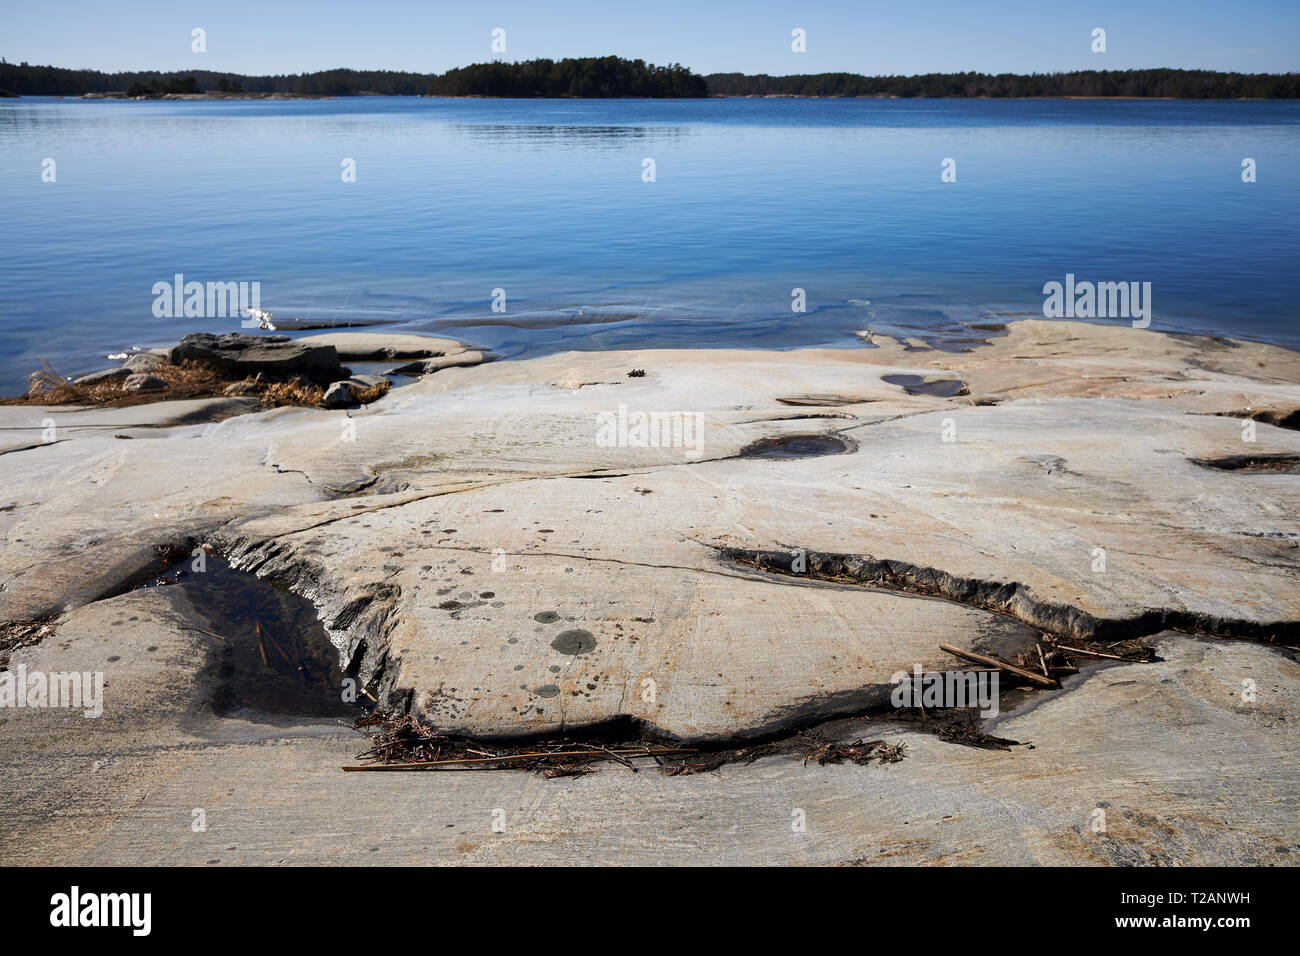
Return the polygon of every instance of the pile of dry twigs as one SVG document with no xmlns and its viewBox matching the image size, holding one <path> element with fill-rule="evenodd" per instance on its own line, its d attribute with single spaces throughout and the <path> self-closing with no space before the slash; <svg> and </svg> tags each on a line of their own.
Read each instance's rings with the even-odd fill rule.
<svg viewBox="0 0 1300 956">
<path fill-rule="evenodd" d="M 676 748 L 647 744 L 607 746 L 599 741 L 568 738 L 532 741 L 522 744 L 483 744 L 466 737 L 442 733 L 409 714 L 392 715 L 375 712 L 359 718 L 353 726 L 370 736 L 373 746 L 357 757 L 365 763 L 342 768 L 347 771 L 522 769 L 541 773 L 548 778 L 576 776 L 591 772 L 591 764 L 614 760 L 636 773 L 635 760 L 650 759 L 663 767 L 663 758 L 698 753 L 695 748 Z"/>
</svg>

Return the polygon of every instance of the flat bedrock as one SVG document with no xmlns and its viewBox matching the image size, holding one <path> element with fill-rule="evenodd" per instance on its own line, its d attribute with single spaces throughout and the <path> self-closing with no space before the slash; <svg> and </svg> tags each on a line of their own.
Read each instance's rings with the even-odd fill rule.
<svg viewBox="0 0 1300 956">
<path fill-rule="evenodd" d="M 878 696 L 896 671 L 947 664 L 940 642 L 1012 654 L 1041 627 L 1080 636 L 1128 626 L 1150 634 L 1167 627 L 1293 642 L 1300 601 L 1294 583 L 1300 556 L 1300 477 L 1285 469 L 1205 468 L 1204 461 L 1300 455 L 1300 434 L 1263 420 L 1265 411 L 1285 422 L 1300 406 L 1300 361 L 1286 349 L 1075 323 L 1026 320 L 969 354 L 923 351 L 877 336 L 874 348 L 758 352 L 719 350 L 575 353 L 441 370 L 358 411 L 284 409 L 205 421 L 204 403 L 160 403 L 141 410 L 0 409 L 0 454 L 13 478 L 0 501 L 0 619 L 46 618 L 120 592 L 156 572 L 162 556 L 209 541 L 236 564 L 312 600 L 334 643 L 376 694 L 450 728 L 482 736 L 542 733 L 624 717 L 685 740 L 762 733 Z M 864 573 L 844 582 L 775 574 L 729 560 L 727 554 L 801 551 L 859 564 Z M 887 376 L 960 379 L 969 395 L 911 395 Z M 815 454 L 743 457 L 743 451 L 785 443 Z M 580 630 L 591 642 L 556 641 Z"/>
</svg>

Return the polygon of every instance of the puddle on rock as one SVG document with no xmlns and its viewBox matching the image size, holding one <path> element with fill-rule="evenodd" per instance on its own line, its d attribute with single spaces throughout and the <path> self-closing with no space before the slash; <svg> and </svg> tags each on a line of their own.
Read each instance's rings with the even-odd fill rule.
<svg viewBox="0 0 1300 956">
<path fill-rule="evenodd" d="M 174 567 L 157 584 L 180 588 L 211 625 L 203 627 L 220 637 L 205 637 L 217 646 L 206 679 L 214 681 L 213 708 L 221 717 L 244 711 L 240 716 L 355 717 L 361 706 L 342 701 L 342 674 L 338 652 L 329 639 L 312 603 L 275 587 L 249 573 L 234 570 L 222 559 L 208 554 L 204 572 L 193 571 L 189 558 Z"/>
<path fill-rule="evenodd" d="M 944 398 L 960 396 L 970 393 L 965 383 L 958 379 L 941 379 L 926 381 L 922 376 L 901 374 L 881 376 L 886 383 L 902 387 L 907 395 L 925 395 Z"/>
<path fill-rule="evenodd" d="M 1291 474 L 1300 472 L 1300 456 L 1288 454 L 1264 454 L 1260 455 L 1238 455 L 1212 459 L 1189 459 L 1200 467 L 1224 471 L 1232 471 L 1246 473 L 1280 473 Z"/>
<path fill-rule="evenodd" d="M 841 454 L 852 451 L 854 446 L 844 439 L 835 436 L 819 435 L 797 435 L 785 437 L 762 439 L 752 443 L 741 450 L 735 458 L 756 458 L 786 460 Z"/>
</svg>

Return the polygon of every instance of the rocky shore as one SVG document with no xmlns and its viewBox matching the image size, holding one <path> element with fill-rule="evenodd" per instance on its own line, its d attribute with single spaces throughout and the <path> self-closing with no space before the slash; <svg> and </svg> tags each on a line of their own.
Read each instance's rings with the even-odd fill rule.
<svg viewBox="0 0 1300 956">
<path fill-rule="evenodd" d="M 192 333 L 170 348 L 155 348 L 116 356 L 123 363 L 65 380 L 48 366 L 29 375 L 27 393 L 20 398 L 0 400 L 0 404 L 120 406 L 155 401 L 231 396 L 257 400 L 246 407 L 234 406 L 241 411 L 289 405 L 341 409 L 369 403 L 385 395 L 395 376 L 420 376 L 447 367 L 476 365 L 497 358 L 492 352 L 470 348 L 453 340 L 403 334 L 327 333 L 293 339 L 285 335 L 267 335 Z M 354 374 L 342 361 L 391 363 L 393 359 L 414 360 L 386 370 L 385 374 Z"/>
<path fill-rule="evenodd" d="M 0 710 L 0 758 L 7 767 L 0 832 L 25 831 L 19 854 L 57 842 L 62 862 L 643 862 L 1292 863 L 1300 841 L 1292 806 L 1300 781 L 1292 729 L 1300 714 L 1300 433 L 1300 354 L 1270 345 L 1059 321 L 1025 320 L 986 330 L 987 342 L 960 353 L 880 337 L 855 349 L 576 352 L 494 364 L 469 349 L 369 332 L 296 339 L 348 361 L 401 362 L 422 376 L 361 407 L 268 409 L 231 395 L 118 407 L 0 406 L 0 534 L 0 654 L 32 671 L 104 671 L 104 716 L 96 720 L 50 709 Z M 340 774 L 364 741 L 330 721 L 216 712 L 222 625 L 185 584 L 137 588 L 203 546 L 232 565 L 310 601 L 344 667 L 374 699 L 478 740 L 513 738 L 619 723 L 660 739 L 712 746 L 804 734 L 850 733 L 906 742 L 908 758 L 891 766 L 809 766 L 777 755 L 680 779 L 611 766 L 582 779 L 547 781 L 525 774 Z M 1045 634 L 1067 642 L 1140 639 L 1155 650 L 1153 663 L 1104 661 L 1012 703 L 984 729 L 1019 744 L 1008 750 L 970 749 L 887 719 L 891 674 L 953 667 L 940 642 L 1011 659 Z M 201 835 L 188 829 L 192 807 L 221 822 Z M 497 807 L 510 819 L 504 833 L 490 828 Z M 791 832 L 794 809 L 806 814 L 807 831 Z"/>
</svg>

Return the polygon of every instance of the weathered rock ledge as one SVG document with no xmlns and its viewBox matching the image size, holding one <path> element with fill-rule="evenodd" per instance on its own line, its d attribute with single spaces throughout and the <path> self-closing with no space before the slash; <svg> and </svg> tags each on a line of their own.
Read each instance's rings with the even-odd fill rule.
<svg viewBox="0 0 1300 956">
<path fill-rule="evenodd" d="M 1055 610 L 1015 615 L 1031 627 L 1091 628 L 1100 621 L 1138 621 L 1149 632 L 1199 624 L 1293 640 L 1300 609 L 1293 586 L 1300 537 L 1294 469 L 1213 468 L 1205 462 L 1243 455 L 1290 461 L 1300 454 L 1300 436 L 1265 419 L 1287 420 L 1300 406 L 1300 360 L 1285 349 L 1078 324 L 1025 321 L 970 354 L 916 353 L 888 340 L 872 350 L 588 352 L 443 372 L 359 413 L 280 411 L 193 427 L 124 431 L 147 444 L 118 442 L 88 413 L 64 414 L 64 441 L 7 458 L 25 479 L 4 517 L 13 543 L 3 565 L 3 617 L 41 616 L 100 597 L 153 562 L 153 546 L 211 539 L 237 564 L 312 599 L 336 641 L 378 691 L 452 727 L 476 734 L 543 732 L 627 715 L 684 738 L 729 734 L 768 724 L 794 701 L 881 685 L 897 669 L 938 661 L 936 633 L 976 643 L 1017 607 Z M 979 602 L 957 586 L 930 592 L 948 601 L 778 579 L 719 560 L 717 548 L 822 552 L 948 582 L 977 581 L 1006 599 Z M 600 439 L 601 424 L 615 426 L 644 411 L 686 428 L 689 447 L 638 447 L 644 434 Z M 740 457 L 745 450 L 800 436 L 836 436 L 847 453 L 804 457 Z M 968 394 L 939 399 L 885 382 L 897 374 L 962 380 Z M 577 654 L 555 649 L 564 632 L 585 634 Z M 652 707 L 642 706 L 639 688 L 648 680 L 663 688 Z M 63 495 L 84 503 L 73 515 L 59 509 Z"/>
<path fill-rule="evenodd" d="M 1130 716 L 1099 671 L 1010 723 L 1035 740 L 1034 758 L 1069 762 L 1073 789 L 1047 797 L 1030 767 L 1003 780 L 995 801 L 1018 801 L 1057 825 L 1076 812 L 1085 828 L 1089 780 L 1123 775 L 1132 805 L 1222 806 L 1234 742 L 1249 741 L 1256 807 L 1246 815 L 1259 836 L 1240 860 L 1299 838 L 1281 810 L 1300 773 L 1283 728 L 1297 719 L 1300 673 L 1291 650 L 1300 616 L 1300 437 L 1292 426 L 1300 409 L 1300 355 L 1272 346 L 1031 319 L 969 353 L 918 352 L 878 336 L 875 349 L 762 352 L 719 350 L 580 353 L 441 370 L 360 410 L 281 409 L 220 419 L 207 401 L 118 409 L 0 408 L 0 462 L 8 477 L 0 498 L 0 620 L 53 618 L 59 640 L 15 651 L 15 659 L 108 654 L 139 701 L 196 669 L 210 649 L 174 629 L 204 613 L 164 590 L 122 593 L 159 569 L 159 557 L 209 542 L 239 566 L 309 598 L 334 641 L 372 692 L 448 729 L 486 737 L 550 732 L 621 718 L 685 740 L 722 740 L 778 731 L 878 705 L 895 671 L 947 666 L 939 642 L 1009 654 L 1045 630 L 1090 637 L 1195 629 L 1210 639 L 1161 635 L 1162 665 L 1124 665 L 1144 691 Z M 897 805 L 976 782 L 1001 766 L 918 742 L 906 767 L 929 761 Z M 96 615 L 128 606 L 176 648 L 178 672 L 149 669 L 131 627 L 95 628 Z M 1190 832 L 1184 816 L 1174 848 L 1143 842 L 1148 858 L 1238 860 L 1229 840 Z M 960 380 L 941 397 L 886 381 Z M 1263 689 L 1258 704 L 1231 706 L 1247 677 Z M 797 552 L 812 573 L 789 574 Z"/>
</svg>

